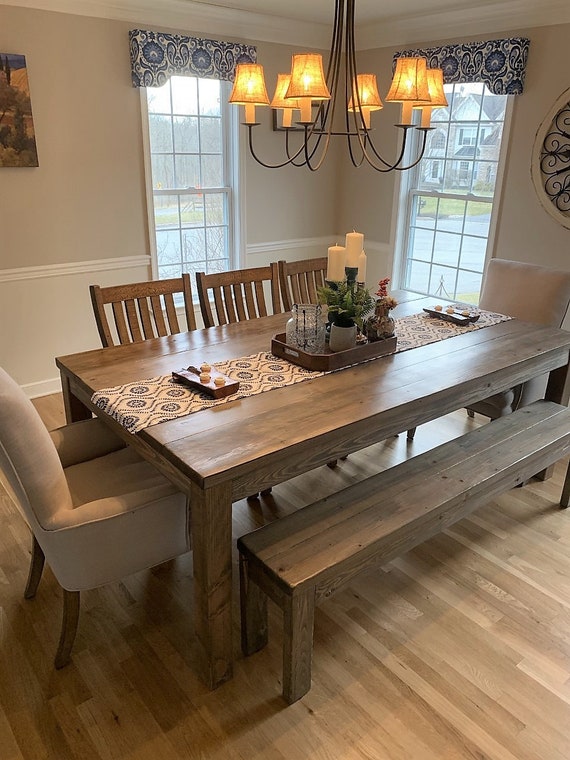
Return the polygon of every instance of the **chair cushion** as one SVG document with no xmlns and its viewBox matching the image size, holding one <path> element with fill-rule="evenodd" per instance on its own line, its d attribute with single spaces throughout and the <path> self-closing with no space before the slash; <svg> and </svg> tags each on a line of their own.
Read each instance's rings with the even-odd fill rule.
<svg viewBox="0 0 570 760">
<path fill-rule="evenodd" d="M 95 587 L 114 581 L 182 554 L 190 549 L 188 504 L 185 495 L 179 491 L 150 464 L 141 459 L 133 449 L 127 447 L 99 458 L 68 467 L 65 472 L 73 502 L 73 509 L 62 510 L 55 514 L 36 536 L 59 583 L 68 590 L 81 590 Z"/>
</svg>

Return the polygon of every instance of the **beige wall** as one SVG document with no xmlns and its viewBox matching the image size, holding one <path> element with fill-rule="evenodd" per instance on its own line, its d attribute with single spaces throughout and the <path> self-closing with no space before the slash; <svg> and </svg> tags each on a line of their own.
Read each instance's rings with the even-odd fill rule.
<svg viewBox="0 0 570 760">
<path fill-rule="evenodd" d="M 128 50 L 128 30 L 139 25 L 0 5 L 0 51 L 26 54 L 40 166 L 27 169 L 0 168 L 0 363 L 34 394 L 58 387 L 53 356 L 98 346 L 86 287 L 91 281 L 106 284 L 150 277 L 149 254 L 143 163 L 139 92 L 131 87 Z M 354 227 L 365 233 L 369 260 L 369 285 L 390 272 L 394 175 L 352 169 L 339 150 L 317 174 L 294 168 L 268 171 L 246 158 L 245 179 L 247 264 L 255 265 L 279 258 L 300 258 L 325 254 L 328 243 Z M 531 148 L 541 119 L 569 84 L 565 59 L 570 25 L 523 31 L 531 40 L 526 93 L 516 101 L 495 254 L 567 268 L 570 231 L 557 224 L 539 205 L 530 180 Z M 259 43 L 257 52 L 266 69 L 270 92 L 278 71 L 288 69 L 292 47 Z M 259 152 L 277 161 L 283 135 L 270 129 L 270 111 L 259 111 Z M 387 90 L 393 50 L 364 51 L 360 65 L 379 73 L 380 92 Z M 377 132 L 389 156 L 396 148 L 392 124 L 398 120 L 397 107 L 388 105 L 379 117 Z M 170 30 L 216 37 L 215 30 Z"/>
</svg>

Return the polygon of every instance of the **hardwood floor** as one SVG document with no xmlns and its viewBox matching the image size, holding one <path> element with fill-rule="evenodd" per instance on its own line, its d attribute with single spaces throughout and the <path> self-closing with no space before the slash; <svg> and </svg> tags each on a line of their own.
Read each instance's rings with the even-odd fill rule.
<svg viewBox="0 0 570 760">
<path fill-rule="evenodd" d="M 561 462 L 551 480 L 515 489 L 439 536 L 376 571 L 365 574 L 317 609 L 312 690 L 299 702 L 289 707 L 280 699 L 281 627 L 278 610 L 270 604 L 270 643 L 266 649 L 245 660 L 239 652 L 237 572 L 235 589 L 235 678 L 212 693 L 198 679 L 192 635 L 192 564 L 190 555 L 98 590 L 83 593 L 80 625 L 71 665 L 58 672 L 53 667 L 61 614 L 61 592 L 47 567 L 35 600 L 23 600 L 30 550 L 29 531 L 4 490 L 0 494 L 0 760 L 178 760 L 182 758 L 285 760 L 441 760 L 465 758 L 483 760 L 569 760 L 570 749 L 570 513 L 557 507 L 566 462 Z M 278 486 L 258 503 L 237 502 L 234 511 L 235 537 L 353 481 L 460 434 L 483 421 L 460 412 L 419 428 L 413 443 L 407 445 L 405 433 L 350 457 L 334 470 L 324 467 Z M 36 400 L 48 428 L 64 421 L 58 396 Z"/>
</svg>

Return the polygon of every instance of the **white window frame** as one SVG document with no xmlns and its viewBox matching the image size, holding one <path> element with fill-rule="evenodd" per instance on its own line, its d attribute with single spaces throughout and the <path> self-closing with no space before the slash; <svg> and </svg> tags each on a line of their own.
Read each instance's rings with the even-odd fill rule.
<svg viewBox="0 0 570 760">
<path fill-rule="evenodd" d="M 395 182 L 392 212 L 391 233 L 391 249 L 393 253 L 392 268 L 392 285 L 394 289 L 410 290 L 405 288 L 407 245 L 408 233 L 407 226 L 412 213 L 411 205 L 414 201 L 414 192 L 410 187 L 410 177 L 407 172 L 399 172 Z M 510 141 L 513 109 L 515 96 L 508 96 L 506 104 L 501 144 L 497 166 L 497 175 L 488 234 L 484 265 L 484 271 L 490 258 L 494 257 L 496 241 L 496 233 L 503 189 L 507 155 Z M 406 149 L 408 156 L 408 162 L 417 149 L 411 140 Z M 414 117 L 419 125 L 420 115 L 417 111 Z M 436 122 L 431 126 L 437 126 Z M 471 200 L 476 198 L 467 197 Z"/>
<path fill-rule="evenodd" d="M 229 269 L 243 267 L 245 260 L 245 205 L 243 201 L 245 194 L 242 187 L 245 174 L 245 152 L 238 120 L 238 109 L 230 107 L 228 100 L 231 83 L 221 81 L 223 118 L 227 120 L 227 127 L 224 131 L 224 151 L 229 151 L 228 176 L 229 191 L 228 196 L 228 210 L 229 230 L 228 239 Z M 140 88 L 140 95 L 146 199 L 152 279 L 159 279 L 157 251 L 154 200 L 155 194 L 152 182 L 152 173 L 148 105 L 146 88 Z M 192 282 L 194 299 L 197 303 L 197 291 L 194 282 Z M 196 192 L 204 193 L 204 189 Z M 213 188 L 210 192 L 217 191 Z"/>
</svg>

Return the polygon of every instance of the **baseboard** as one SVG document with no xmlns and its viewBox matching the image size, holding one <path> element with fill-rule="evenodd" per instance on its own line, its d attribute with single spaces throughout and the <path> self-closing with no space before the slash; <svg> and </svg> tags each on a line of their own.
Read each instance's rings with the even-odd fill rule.
<svg viewBox="0 0 570 760">
<path fill-rule="evenodd" d="M 57 393 L 61 393 L 61 386 L 60 377 L 23 385 L 22 388 L 26 394 L 30 399 L 36 398 Z"/>
</svg>

